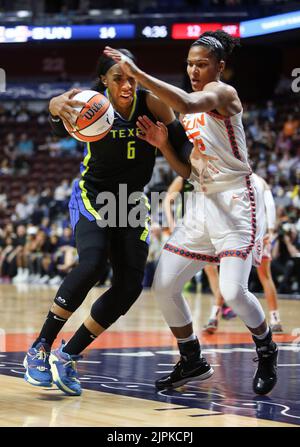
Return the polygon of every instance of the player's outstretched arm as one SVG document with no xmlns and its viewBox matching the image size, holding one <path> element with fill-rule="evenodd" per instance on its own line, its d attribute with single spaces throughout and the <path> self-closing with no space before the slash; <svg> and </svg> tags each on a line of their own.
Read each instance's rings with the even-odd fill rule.
<svg viewBox="0 0 300 447">
<path fill-rule="evenodd" d="M 234 89 L 221 83 L 213 82 L 206 85 L 204 91 L 198 92 L 188 93 L 181 89 L 151 76 L 139 69 L 133 61 L 118 51 L 110 47 L 106 46 L 104 52 L 109 57 L 115 60 L 122 68 L 127 75 L 135 77 L 138 82 L 144 87 L 150 90 L 164 102 L 176 111 L 185 114 L 190 113 L 205 112 L 221 108 L 226 108 L 227 102 L 235 101 L 234 94 Z"/>
</svg>

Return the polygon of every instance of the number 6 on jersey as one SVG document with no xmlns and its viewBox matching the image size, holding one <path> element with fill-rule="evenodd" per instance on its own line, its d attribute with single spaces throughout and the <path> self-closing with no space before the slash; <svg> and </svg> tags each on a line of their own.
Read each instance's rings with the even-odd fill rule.
<svg viewBox="0 0 300 447">
<path fill-rule="evenodd" d="M 127 145 L 127 158 L 130 159 L 134 159 L 135 157 L 135 149 L 134 144 L 135 146 L 135 141 L 129 141 Z"/>
</svg>

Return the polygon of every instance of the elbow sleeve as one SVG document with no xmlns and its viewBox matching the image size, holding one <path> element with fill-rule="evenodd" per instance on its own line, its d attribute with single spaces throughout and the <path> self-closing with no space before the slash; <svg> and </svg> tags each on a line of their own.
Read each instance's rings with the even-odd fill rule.
<svg viewBox="0 0 300 447">
<path fill-rule="evenodd" d="M 54 134 L 59 137 L 63 137 L 69 135 L 63 124 L 62 120 L 58 117 L 54 117 L 50 115 L 49 116 L 49 122 L 51 127 Z"/>
<path fill-rule="evenodd" d="M 181 160 L 185 162 L 189 161 L 189 157 L 192 151 L 193 146 L 190 142 L 187 137 L 184 129 L 182 125 L 177 118 L 167 126 L 168 132 L 169 140 L 175 151 Z"/>
</svg>

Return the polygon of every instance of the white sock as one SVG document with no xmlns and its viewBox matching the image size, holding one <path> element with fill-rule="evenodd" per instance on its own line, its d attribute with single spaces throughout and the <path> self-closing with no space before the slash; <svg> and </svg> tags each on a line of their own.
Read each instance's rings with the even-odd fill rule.
<svg viewBox="0 0 300 447">
<path fill-rule="evenodd" d="M 268 326 L 267 329 L 264 333 L 259 335 L 253 334 L 254 335 L 256 339 L 262 340 L 266 338 L 269 333 L 269 329 L 270 330 Z"/>
<path fill-rule="evenodd" d="M 192 335 L 188 336 L 190 337 L 184 338 L 177 338 L 177 342 L 180 343 L 184 343 L 195 340 L 197 338 L 195 334 L 193 332 Z"/>
<path fill-rule="evenodd" d="M 23 268 L 22 267 L 18 267 L 17 271 L 17 275 L 19 275 L 19 276 L 23 274 Z"/>
<path fill-rule="evenodd" d="M 280 322 L 280 315 L 278 310 L 274 310 L 269 312 L 270 316 L 270 323 L 272 324 L 276 324 Z"/>
<path fill-rule="evenodd" d="M 213 305 L 211 311 L 209 319 L 212 320 L 218 319 L 218 315 L 219 316 L 221 310 L 221 306 L 219 306 Z"/>
</svg>

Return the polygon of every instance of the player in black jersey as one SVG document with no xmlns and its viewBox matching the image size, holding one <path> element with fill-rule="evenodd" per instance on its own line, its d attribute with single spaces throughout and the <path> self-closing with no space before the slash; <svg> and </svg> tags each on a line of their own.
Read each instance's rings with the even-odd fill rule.
<svg viewBox="0 0 300 447">
<path fill-rule="evenodd" d="M 75 182 L 69 206 L 72 226 L 74 230 L 79 257 L 79 263 L 64 280 L 57 293 L 50 311 L 38 337 L 29 350 L 24 360 L 24 365 L 26 369 L 25 380 L 33 385 L 42 386 L 52 386 L 53 381 L 61 390 L 70 395 L 81 395 L 81 387 L 77 375 L 75 364 L 79 354 L 98 336 L 121 316 L 125 314 L 141 293 L 144 270 L 148 252 L 149 226 L 149 204 L 142 192 L 144 187 L 150 180 L 154 166 L 156 148 L 146 141 L 136 123 L 140 115 L 162 122 L 161 127 L 169 136 L 160 149 L 170 164 L 182 177 L 190 176 L 190 165 L 187 160 L 192 148 L 181 125 L 176 119 L 173 111 L 150 92 L 137 89 L 137 85 L 135 79 L 124 74 L 117 63 L 103 55 L 99 60 L 97 73 L 105 94 L 113 105 L 115 113 L 114 125 L 107 136 L 102 140 L 86 144 L 85 155 L 81 168 L 81 179 Z M 82 303 L 90 289 L 95 285 L 106 265 L 108 255 L 113 269 L 112 287 L 92 304 L 90 315 L 67 343 L 62 342 L 60 348 L 50 353 L 53 342 L 67 320 Z M 117 211 L 122 200 L 119 188 L 121 184 L 127 190 L 124 202 L 130 193 L 138 191 L 135 202 L 127 207 L 130 212 L 137 206 L 145 218 L 143 225 L 134 227 L 120 221 L 114 226 L 101 226 L 104 217 L 97 208 L 97 197 L 99 193 L 113 194 Z M 67 134 L 62 122 L 62 118 L 73 125 L 78 114 L 73 108 L 85 104 L 71 99 L 78 91 L 74 90 L 51 99 L 49 106 L 51 124 L 55 133 L 61 137 Z M 133 57 L 127 50 L 122 50 L 128 57 Z"/>
</svg>

